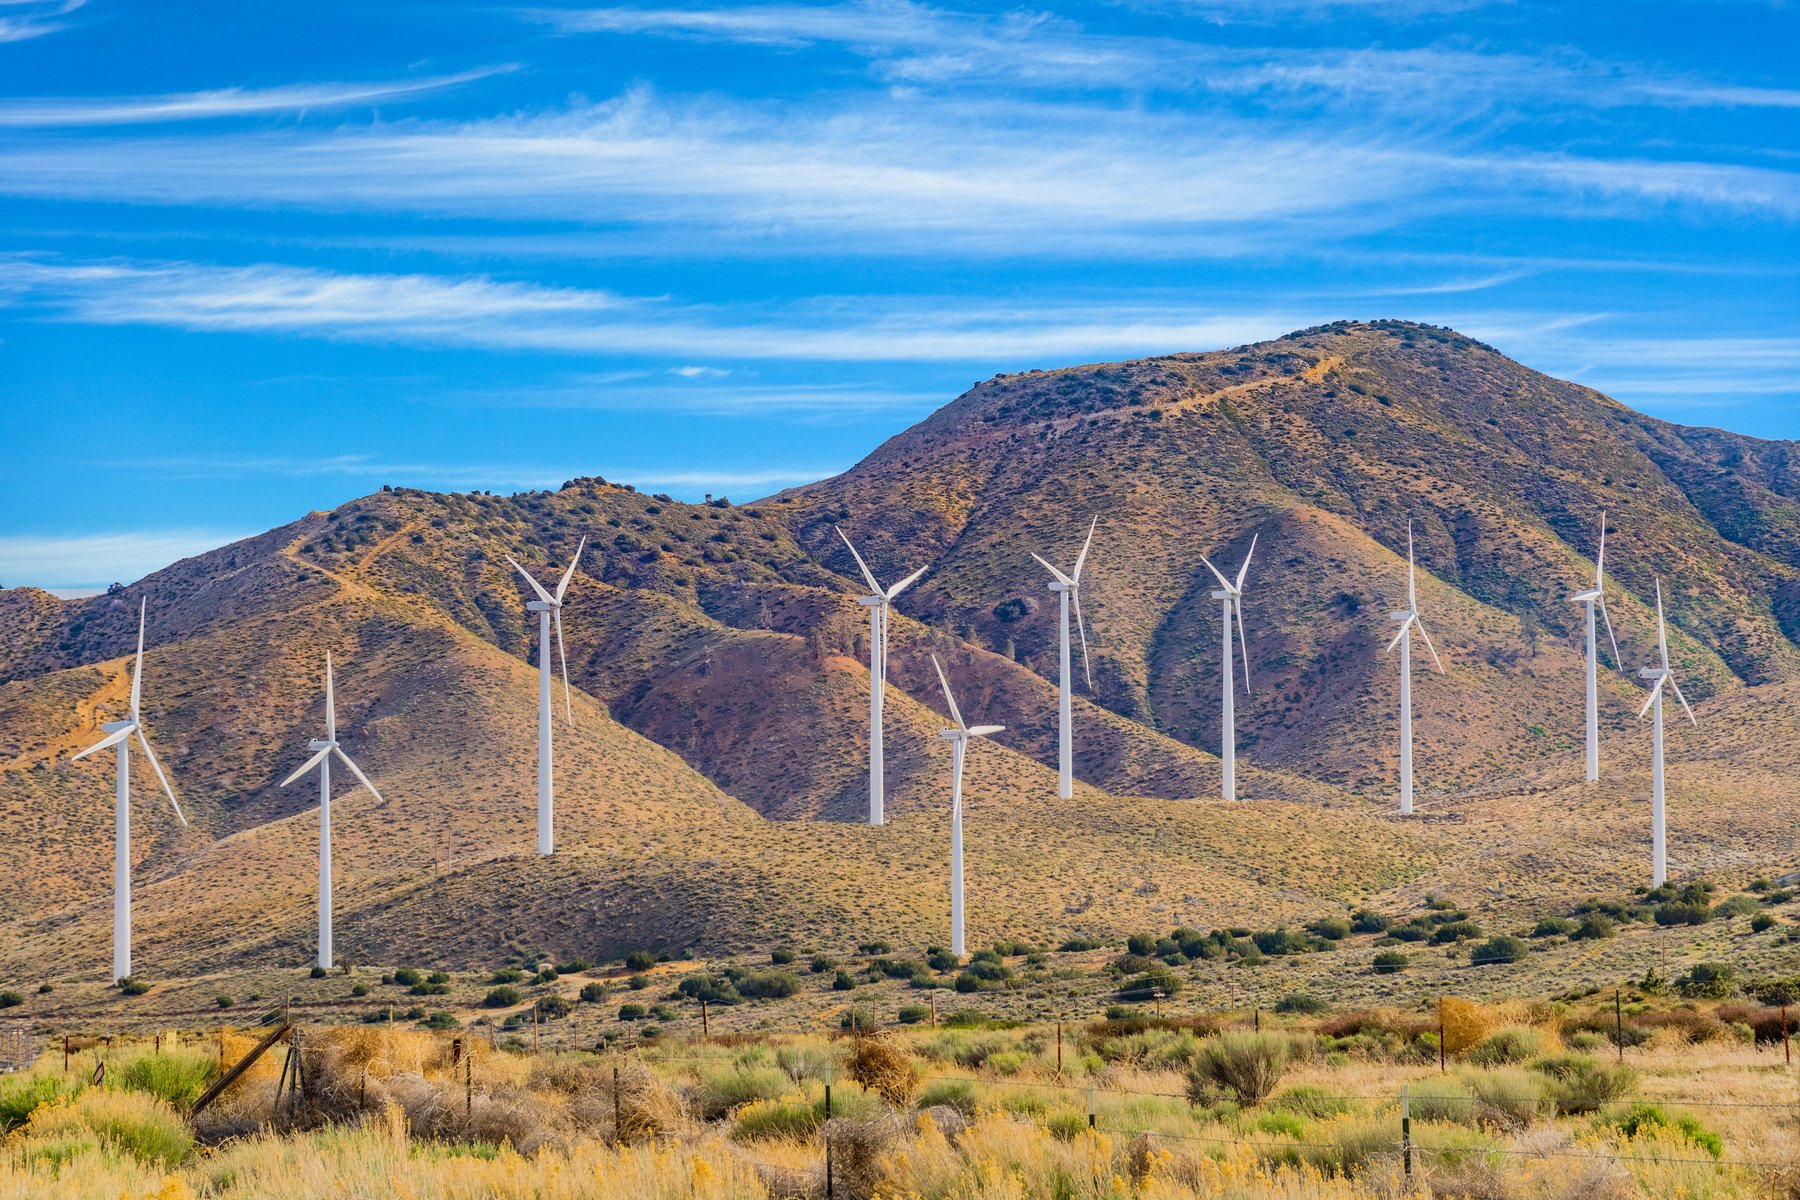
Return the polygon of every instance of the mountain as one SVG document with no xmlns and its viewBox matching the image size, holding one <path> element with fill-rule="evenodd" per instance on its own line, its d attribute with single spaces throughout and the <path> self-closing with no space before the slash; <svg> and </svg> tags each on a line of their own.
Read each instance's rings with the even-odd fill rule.
<svg viewBox="0 0 1800 1200">
<path fill-rule="evenodd" d="M 325 648 L 338 659 L 341 734 L 387 798 L 347 792 L 337 815 L 338 943 L 346 957 L 480 965 L 517 946 L 595 957 L 624 949 L 851 943 L 871 933 L 917 945 L 943 936 L 948 755 L 930 654 L 945 661 L 965 711 L 1009 728 L 970 759 L 970 917 L 976 938 L 1299 917 L 1449 888 L 1503 908 L 1630 884 L 1640 873 L 1644 747 L 1628 676 L 1603 675 L 1609 781 L 1579 785 L 1580 610 L 1565 599 L 1588 579 L 1602 509 L 1608 514 L 1610 602 L 1628 669 L 1652 652 L 1652 581 L 1663 578 L 1676 668 L 1704 724 L 1671 734 L 1673 845 L 1686 869 L 1748 873 L 1792 859 L 1770 823 L 1794 821 L 1777 740 L 1800 677 L 1800 515 L 1791 445 L 1661 423 L 1450 331 L 1396 322 L 1342 323 L 1232 350 L 994 377 L 887 442 L 846 474 L 746 505 L 681 503 L 591 478 L 516 496 L 387 489 L 80 601 L 0 590 L 0 870 L 26 883 L 0 898 L 0 976 L 105 970 L 110 887 L 110 764 L 66 761 L 123 702 L 139 598 L 149 601 L 145 719 L 191 815 L 183 830 L 149 791 L 136 801 L 139 962 L 191 973 L 218 961 L 304 961 L 312 935 L 316 789 L 278 787 L 322 722 L 319 670 Z M 535 570 L 564 563 L 588 539 L 565 618 L 576 721 L 557 724 L 559 854 L 532 854 L 536 633 L 507 553 Z M 1071 560 L 1093 516 L 1099 525 L 1083 586 L 1095 691 L 1077 691 L 1077 796 L 1055 799 L 1055 610 L 1031 552 Z M 1423 821 L 1393 821 L 1395 663 L 1381 652 L 1404 587 L 1407 521 L 1417 535 L 1421 608 L 1447 669 L 1414 687 Z M 866 828 L 867 626 L 859 574 L 831 525 L 845 528 L 883 579 L 929 565 L 894 619 L 888 701 L 889 827 Z M 1232 569 L 1258 540 L 1244 607 L 1254 690 L 1239 697 L 1240 805 L 1217 801 L 1218 611 L 1201 553 Z"/>
</svg>

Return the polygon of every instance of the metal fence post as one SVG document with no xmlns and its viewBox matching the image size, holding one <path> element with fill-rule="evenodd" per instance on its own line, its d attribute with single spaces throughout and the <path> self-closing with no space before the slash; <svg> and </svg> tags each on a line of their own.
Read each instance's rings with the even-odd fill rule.
<svg viewBox="0 0 1800 1200">
<path fill-rule="evenodd" d="M 1408 1089 L 1403 1087 L 1401 1094 L 1402 1124 L 1402 1148 L 1405 1177 L 1410 1181 L 1413 1175 L 1413 1145 L 1411 1135 L 1410 1103 Z"/>
</svg>

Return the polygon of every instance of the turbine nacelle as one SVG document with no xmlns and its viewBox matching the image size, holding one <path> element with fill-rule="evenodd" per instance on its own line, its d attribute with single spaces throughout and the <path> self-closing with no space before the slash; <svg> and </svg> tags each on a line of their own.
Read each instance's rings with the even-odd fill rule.
<svg viewBox="0 0 1800 1200">
<path fill-rule="evenodd" d="M 1601 600 L 1603 593 L 1601 589 L 1596 588 L 1571 595 L 1568 599 L 1570 603 L 1595 603 Z"/>
</svg>

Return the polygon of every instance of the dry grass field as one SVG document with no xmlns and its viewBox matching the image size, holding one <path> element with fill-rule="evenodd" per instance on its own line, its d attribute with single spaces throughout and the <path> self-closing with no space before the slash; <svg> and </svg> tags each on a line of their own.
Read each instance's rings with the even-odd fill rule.
<svg viewBox="0 0 1800 1200">
<path fill-rule="evenodd" d="M 43 1054 L 21 1072 L 0 1077 L 0 1196 L 262 1198 L 539 1196 L 576 1198 L 979 1197 L 1227 1198 L 1617 1200 L 1655 1197 L 1790 1198 L 1800 1189 L 1795 1074 L 1759 1009 L 1634 997 L 1616 1043 L 1611 999 L 1483 1005 L 1453 1000 L 1426 1009 L 1370 1008 L 1302 1017 L 1227 1012 L 1051 1024 L 999 1023 L 946 1015 L 942 1022 L 835 1035 L 812 1030 L 649 1039 L 563 1050 L 475 1027 L 450 1034 L 374 1025 L 298 1025 L 293 1045 L 278 1045 L 190 1121 L 185 1112 L 199 1092 L 254 1045 L 247 1033 L 173 1033 Z"/>
</svg>

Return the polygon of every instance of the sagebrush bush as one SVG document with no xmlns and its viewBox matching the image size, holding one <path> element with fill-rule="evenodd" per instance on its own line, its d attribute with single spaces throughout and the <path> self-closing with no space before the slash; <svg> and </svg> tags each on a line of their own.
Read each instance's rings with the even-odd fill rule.
<svg viewBox="0 0 1800 1200">
<path fill-rule="evenodd" d="M 1241 1103 L 1248 1106 L 1258 1105 L 1269 1096 L 1285 1072 L 1292 1051 L 1286 1038 L 1270 1034 L 1223 1033 L 1202 1043 L 1195 1057 L 1188 1079 L 1188 1095 L 1196 1103 L 1206 1103 L 1221 1089 L 1227 1090 Z"/>
<path fill-rule="evenodd" d="M 701 1119 L 709 1121 L 719 1120 L 741 1106 L 757 1101 L 777 1099 L 789 1093 L 793 1085 L 787 1074 L 778 1068 L 765 1065 L 743 1065 L 702 1075 L 695 1105 Z"/>
<path fill-rule="evenodd" d="M 1496 1066 L 1523 1063 L 1540 1054 L 1543 1048 L 1541 1040 L 1535 1031 L 1528 1028 L 1511 1027 L 1490 1034 L 1466 1054 L 1468 1061 L 1481 1066 Z"/>
<path fill-rule="evenodd" d="M 1582 1115 L 1592 1113 L 1623 1098 L 1636 1083 L 1636 1071 L 1628 1066 L 1604 1066 L 1594 1059 L 1580 1055 L 1565 1055 L 1536 1060 L 1531 1067 L 1549 1078 L 1549 1093 L 1559 1115 Z"/>
</svg>

